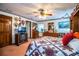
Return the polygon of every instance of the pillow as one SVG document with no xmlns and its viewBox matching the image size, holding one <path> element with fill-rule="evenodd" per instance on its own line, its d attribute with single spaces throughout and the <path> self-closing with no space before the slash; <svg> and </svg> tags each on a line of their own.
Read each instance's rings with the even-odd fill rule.
<svg viewBox="0 0 79 59">
<path fill-rule="evenodd" d="M 74 51 L 79 51 L 79 40 L 75 38 L 69 42 L 68 46 L 74 49 Z"/>
<path fill-rule="evenodd" d="M 79 32 L 75 32 L 74 35 L 74 37 L 79 39 Z"/>
<path fill-rule="evenodd" d="M 64 35 L 62 39 L 62 43 L 65 47 L 73 38 L 73 33 L 68 33 Z"/>
</svg>

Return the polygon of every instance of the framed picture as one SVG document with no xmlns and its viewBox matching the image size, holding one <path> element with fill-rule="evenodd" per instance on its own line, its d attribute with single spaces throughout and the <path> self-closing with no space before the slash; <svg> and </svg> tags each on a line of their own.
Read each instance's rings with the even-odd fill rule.
<svg viewBox="0 0 79 59">
<path fill-rule="evenodd" d="M 58 27 L 61 29 L 70 28 L 70 22 L 68 21 L 63 21 L 58 23 Z"/>
</svg>

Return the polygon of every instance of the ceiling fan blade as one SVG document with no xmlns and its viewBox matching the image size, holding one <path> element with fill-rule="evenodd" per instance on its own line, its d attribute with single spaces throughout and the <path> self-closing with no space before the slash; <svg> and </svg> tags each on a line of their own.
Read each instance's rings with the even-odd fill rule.
<svg viewBox="0 0 79 59">
<path fill-rule="evenodd" d="M 52 16 L 52 14 L 47 14 L 48 16 Z"/>
</svg>

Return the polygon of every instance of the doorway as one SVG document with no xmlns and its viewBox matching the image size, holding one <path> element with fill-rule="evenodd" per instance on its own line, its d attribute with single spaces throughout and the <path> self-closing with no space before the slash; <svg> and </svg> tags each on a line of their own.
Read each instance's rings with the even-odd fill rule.
<svg viewBox="0 0 79 59">
<path fill-rule="evenodd" d="M 31 22 L 30 21 L 26 21 L 26 30 L 28 35 L 28 39 L 32 38 L 31 37 Z"/>
<path fill-rule="evenodd" d="M 12 42 L 12 17 L 7 16 L 3 15 L 0 15 L 0 48 L 11 44 Z"/>
</svg>

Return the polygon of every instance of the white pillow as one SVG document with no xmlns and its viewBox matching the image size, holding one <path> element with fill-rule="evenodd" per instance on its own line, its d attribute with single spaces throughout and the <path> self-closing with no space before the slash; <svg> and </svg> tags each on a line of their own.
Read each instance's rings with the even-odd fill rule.
<svg viewBox="0 0 79 59">
<path fill-rule="evenodd" d="M 79 39 L 74 38 L 74 39 L 69 42 L 68 46 L 69 46 L 75 50 L 75 51 L 79 51 Z"/>
</svg>

